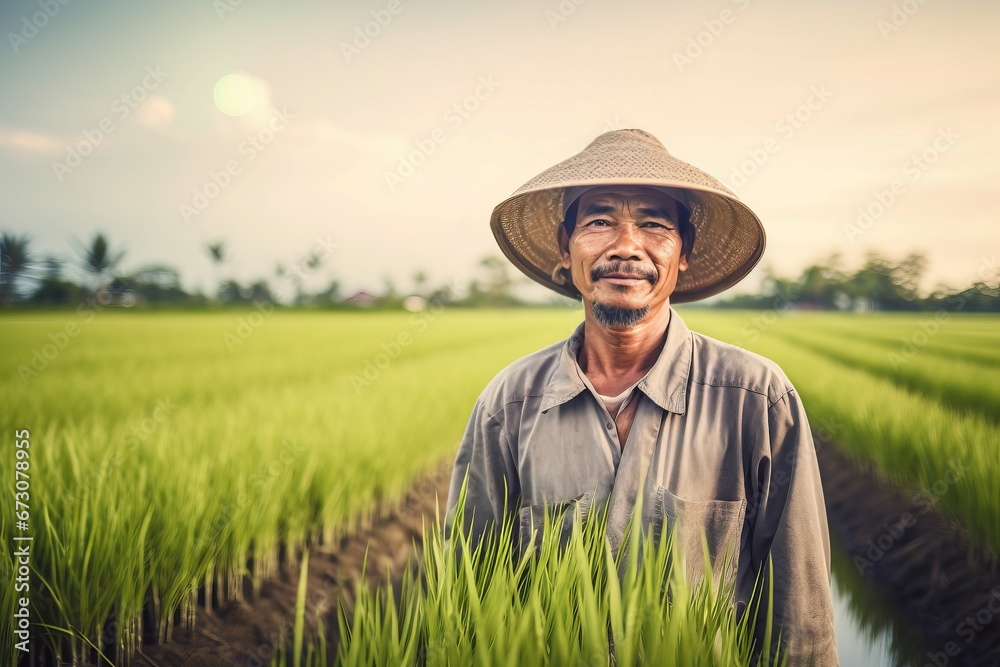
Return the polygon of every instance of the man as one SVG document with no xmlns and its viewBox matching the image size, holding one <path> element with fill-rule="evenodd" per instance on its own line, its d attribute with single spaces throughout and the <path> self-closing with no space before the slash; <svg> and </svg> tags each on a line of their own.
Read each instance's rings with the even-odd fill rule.
<svg viewBox="0 0 1000 667">
<path fill-rule="evenodd" d="M 670 304 L 716 295 L 741 280 L 763 255 L 764 231 L 757 217 L 716 179 L 670 155 L 655 137 L 638 129 L 603 133 L 578 154 L 538 175 L 495 208 L 490 225 L 504 254 L 525 274 L 558 292 L 583 300 L 585 318 L 570 338 L 522 358 L 498 373 L 476 401 L 453 471 L 447 515 L 453 518 L 466 474 L 465 529 L 475 541 L 508 510 L 519 512 L 522 539 L 532 535 L 544 505 L 576 504 L 586 508 L 608 503 L 608 540 L 618 550 L 628 519 L 640 499 L 644 525 L 675 525 L 692 574 L 704 570 L 701 534 L 707 538 L 714 576 L 721 576 L 726 554 L 735 554 L 736 613 L 746 610 L 758 573 L 773 565 L 773 621 L 790 664 L 837 665 L 830 583 L 830 546 L 823 493 L 810 428 L 798 394 L 775 362 L 689 330 Z"/>
</svg>

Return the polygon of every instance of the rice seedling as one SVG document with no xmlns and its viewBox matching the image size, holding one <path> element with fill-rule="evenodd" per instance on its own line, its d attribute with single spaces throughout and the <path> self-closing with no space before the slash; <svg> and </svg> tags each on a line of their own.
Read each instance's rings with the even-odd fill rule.
<svg viewBox="0 0 1000 667">
<path fill-rule="evenodd" d="M 294 659 L 293 663 L 294 667 L 300 667 L 302 659 L 304 620 L 306 601 L 309 555 L 309 549 L 306 548 L 302 556 L 302 561 L 297 592 L 295 617 L 294 626 Z"/>
<path fill-rule="evenodd" d="M 390 588 L 361 591 L 351 612 L 341 606 L 338 663 L 347 666 L 395 664 L 442 665 L 640 665 L 746 665 L 754 652 L 752 628 L 757 620 L 759 596 L 739 619 L 734 611 L 732 582 L 725 577 L 715 581 L 707 558 L 704 576 L 692 584 L 679 551 L 675 559 L 671 546 L 676 528 L 643 534 L 635 528 L 642 509 L 637 507 L 624 548 L 614 554 L 605 536 L 607 512 L 595 508 L 585 519 L 577 509 L 568 532 L 564 515 L 547 507 L 539 535 L 528 545 L 517 543 L 516 520 L 511 514 L 474 546 L 460 530 L 446 538 L 439 524 L 428 529 L 420 576 L 404 575 L 398 600 Z M 782 658 L 767 650 L 759 664 L 782 664 Z M 762 645 L 772 646 L 770 619 Z M 458 510 L 453 525 L 462 525 L 462 509 Z"/>
</svg>

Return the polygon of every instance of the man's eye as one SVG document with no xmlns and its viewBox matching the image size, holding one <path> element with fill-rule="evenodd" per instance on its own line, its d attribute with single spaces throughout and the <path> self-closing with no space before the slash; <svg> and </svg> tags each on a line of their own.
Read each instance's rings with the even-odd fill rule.
<svg viewBox="0 0 1000 667">
<path fill-rule="evenodd" d="M 676 229 L 674 225 L 670 223 L 662 223 L 650 221 L 643 223 L 643 226 L 651 226 L 655 228 L 659 228 L 667 230 L 671 230 Z"/>
<path fill-rule="evenodd" d="M 596 219 L 589 222 L 587 226 L 604 226 L 608 224 L 609 224 L 607 220 L 601 219 Z"/>
</svg>

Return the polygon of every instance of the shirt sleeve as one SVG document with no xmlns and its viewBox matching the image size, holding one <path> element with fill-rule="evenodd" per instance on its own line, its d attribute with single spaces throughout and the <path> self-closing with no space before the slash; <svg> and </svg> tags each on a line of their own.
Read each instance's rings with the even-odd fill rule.
<svg viewBox="0 0 1000 667">
<path fill-rule="evenodd" d="M 824 496 L 813 438 L 804 408 L 796 391 L 790 388 L 768 408 L 768 442 L 755 466 L 754 484 L 759 504 L 753 529 L 753 570 L 762 572 L 765 604 L 769 586 L 773 584 L 772 657 L 777 646 L 779 630 L 782 655 L 787 656 L 787 666 L 812 665 L 820 667 L 836 667 L 838 659 L 834 630 L 830 569 L 831 563 L 830 542 Z M 759 647 L 763 644 L 765 615 L 760 613 L 756 629 Z M 770 555 L 773 575 L 769 581 L 767 556 Z"/>
<path fill-rule="evenodd" d="M 482 395 L 474 407 L 459 448 L 451 478 L 445 521 L 445 535 L 450 541 L 452 528 L 459 505 L 463 483 L 468 482 L 463 505 L 463 529 L 474 549 L 487 530 L 501 522 L 506 511 L 514 511 L 517 507 L 516 500 L 519 495 L 519 487 L 515 464 L 499 416 L 488 414 Z"/>
</svg>

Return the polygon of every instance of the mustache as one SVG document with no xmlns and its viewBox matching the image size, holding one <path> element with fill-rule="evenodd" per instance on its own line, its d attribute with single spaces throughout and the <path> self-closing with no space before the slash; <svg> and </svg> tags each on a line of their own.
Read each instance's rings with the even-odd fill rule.
<svg viewBox="0 0 1000 667">
<path fill-rule="evenodd" d="M 644 279 L 655 285 L 657 274 L 653 269 L 648 269 L 634 263 L 630 263 L 622 260 L 618 260 L 602 266 L 596 266 L 590 270 L 590 277 L 592 281 L 596 281 L 610 274 L 620 274 Z"/>
</svg>

